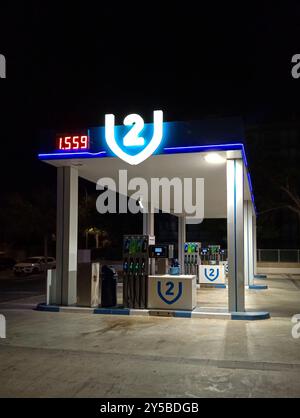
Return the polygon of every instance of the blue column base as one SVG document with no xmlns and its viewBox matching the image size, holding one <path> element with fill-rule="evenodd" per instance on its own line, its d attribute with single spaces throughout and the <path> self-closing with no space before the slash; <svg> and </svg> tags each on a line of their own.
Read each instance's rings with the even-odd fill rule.
<svg viewBox="0 0 300 418">
<path fill-rule="evenodd" d="M 93 314 L 107 314 L 124 315 L 129 315 L 130 313 L 130 309 L 126 308 L 95 308 L 93 312 L 95 313 Z"/>
<path fill-rule="evenodd" d="M 231 319 L 234 320 L 263 320 L 271 318 L 269 312 L 232 312 L 231 315 Z"/>
<path fill-rule="evenodd" d="M 40 311 L 57 312 L 61 311 L 60 310 L 59 306 L 49 305 L 48 305 L 45 303 L 41 303 L 36 306 L 35 310 Z"/>
<path fill-rule="evenodd" d="M 254 275 L 254 278 L 263 279 L 267 279 L 267 275 L 261 274 L 256 274 L 258 275 Z"/>
<path fill-rule="evenodd" d="M 220 283 L 218 284 L 207 284 L 207 286 L 215 288 L 227 288 L 227 285 L 225 284 Z M 201 290 L 201 286 L 200 284 L 200 288 Z"/>
<path fill-rule="evenodd" d="M 254 285 L 249 285 L 249 289 L 252 290 L 264 290 L 268 289 L 268 286 L 266 285 L 260 285 L 252 284 Z"/>
</svg>

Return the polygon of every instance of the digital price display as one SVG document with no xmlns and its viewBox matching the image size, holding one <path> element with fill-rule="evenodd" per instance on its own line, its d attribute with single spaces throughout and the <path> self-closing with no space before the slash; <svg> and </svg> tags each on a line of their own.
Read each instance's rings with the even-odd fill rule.
<svg viewBox="0 0 300 418">
<path fill-rule="evenodd" d="M 89 148 L 89 136 L 87 135 L 57 135 L 56 140 L 56 149 L 65 151 L 68 150 L 72 151 L 75 150 L 85 150 Z"/>
</svg>

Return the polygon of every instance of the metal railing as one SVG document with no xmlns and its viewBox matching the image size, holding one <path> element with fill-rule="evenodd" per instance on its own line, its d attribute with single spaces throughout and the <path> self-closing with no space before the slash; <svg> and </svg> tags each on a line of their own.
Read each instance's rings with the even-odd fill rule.
<svg viewBox="0 0 300 418">
<path fill-rule="evenodd" d="M 257 252 L 257 261 L 260 262 L 273 262 L 277 263 L 284 262 L 296 263 L 300 263 L 300 249 L 258 249 Z"/>
</svg>

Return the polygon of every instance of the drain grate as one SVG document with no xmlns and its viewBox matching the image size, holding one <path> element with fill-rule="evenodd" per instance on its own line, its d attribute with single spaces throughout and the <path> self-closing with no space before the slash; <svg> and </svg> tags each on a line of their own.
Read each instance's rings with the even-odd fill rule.
<svg viewBox="0 0 300 418">
<path fill-rule="evenodd" d="M 150 310 L 149 313 L 150 316 L 168 317 L 173 317 L 175 316 L 174 314 L 176 313 L 169 311 L 156 311 Z"/>
</svg>

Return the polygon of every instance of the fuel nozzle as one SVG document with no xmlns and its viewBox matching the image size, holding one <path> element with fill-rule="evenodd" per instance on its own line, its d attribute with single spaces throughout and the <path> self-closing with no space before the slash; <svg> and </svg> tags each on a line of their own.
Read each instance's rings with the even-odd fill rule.
<svg viewBox="0 0 300 418">
<path fill-rule="evenodd" d="M 139 259 L 138 257 L 135 261 L 134 268 L 134 274 L 137 274 L 139 271 L 140 264 Z"/>
<path fill-rule="evenodd" d="M 124 261 L 123 266 L 123 270 L 126 274 L 128 271 L 128 262 L 127 257 Z"/>
</svg>

